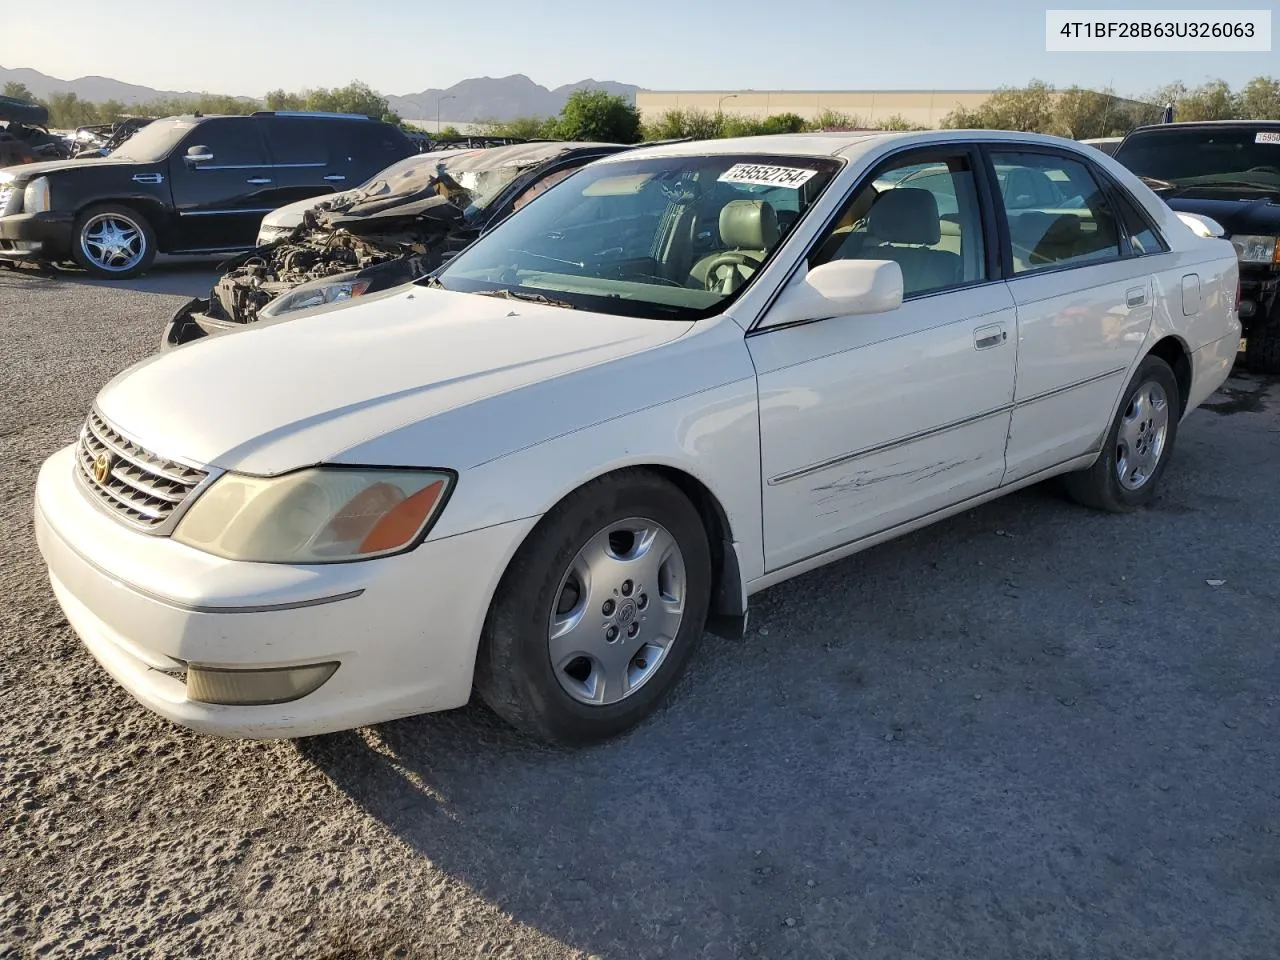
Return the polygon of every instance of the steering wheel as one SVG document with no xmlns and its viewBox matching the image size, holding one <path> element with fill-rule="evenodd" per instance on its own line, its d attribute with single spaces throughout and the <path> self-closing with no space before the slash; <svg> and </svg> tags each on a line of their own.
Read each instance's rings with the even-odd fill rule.
<svg viewBox="0 0 1280 960">
<path fill-rule="evenodd" d="M 715 275 L 722 266 L 756 266 L 754 259 L 741 251 L 726 251 L 716 256 L 707 267 L 704 284 L 704 288 L 709 291 L 715 291 L 723 281 Z"/>
</svg>

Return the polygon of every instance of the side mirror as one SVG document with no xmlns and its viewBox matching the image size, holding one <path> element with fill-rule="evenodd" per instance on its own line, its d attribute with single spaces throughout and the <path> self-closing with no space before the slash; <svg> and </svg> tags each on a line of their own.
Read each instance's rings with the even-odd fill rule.
<svg viewBox="0 0 1280 960">
<path fill-rule="evenodd" d="M 1226 230 L 1219 222 L 1205 215 L 1178 211 L 1177 217 L 1198 236 L 1205 238 L 1222 238 L 1226 236 Z"/>
<path fill-rule="evenodd" d="M 901 305 L 903 296 L 903 280 L 900 265 L 894 261 L 882 260 L 844 259 L 822 264 L 794 277 L 765 316 L 767 326 L 840 316 L 874 314 L 895 310 Z"/>
<path fill-rule="evenodd" d="M 209 147 L 202 145 L 194 145 L 188 148 L 185 156 L 187 161 L 194 164 L 209 161 L 213 159 L 213 155 Z"/>
</svg>

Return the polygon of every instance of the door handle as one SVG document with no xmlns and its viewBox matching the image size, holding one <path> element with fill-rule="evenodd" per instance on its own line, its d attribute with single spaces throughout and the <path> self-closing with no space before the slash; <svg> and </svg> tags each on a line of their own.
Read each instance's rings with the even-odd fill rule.
<svg viewBox="0 0 1280 960">
<path fill-rule="evenodd" d="M 1007 332 L 1001 324 L 994 324 L 977 328 L 974 332 L 974 345 L 977 350 L 989 349 L 1000 345 L 1007 340 Z"/>
<path fill-rule="evenodd" d="M 246 183 L 254 185 L 262 185 L 269 184 L 273 181 L 268 178 L 251 178 L 246 180 Z"/>
<path fill-rule="evenodd" d="M 1134 287 L 1126 291 L 1126 300 L 1127 306 L 1132 307 L 1140 306 L 1146 302 L 1146 289 L 1141 287 Z"/>
<path fill-rule="evenodd" d="M 326 181 L 334 182 L 335 181 L 345 181 L 346 177 L 343 175 L 327 175 L 322 178 Z"/>
</svg>

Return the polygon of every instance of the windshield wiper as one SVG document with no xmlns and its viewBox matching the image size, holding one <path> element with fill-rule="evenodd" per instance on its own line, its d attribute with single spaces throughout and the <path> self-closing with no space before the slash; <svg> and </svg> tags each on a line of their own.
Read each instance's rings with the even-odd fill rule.
<svg viewBox="0 0 1280 960">
<path fill-rule="evenodd" d="M 537 303 L 544 305 L 560 307 L 570 309 L 578 309 L 575 305 L 566 301 L 552 299 L 540 294 L 518 292 L 505 288 L 483 291 L 473 291 L 479 295 L 497 297 Z"/>
</svg>

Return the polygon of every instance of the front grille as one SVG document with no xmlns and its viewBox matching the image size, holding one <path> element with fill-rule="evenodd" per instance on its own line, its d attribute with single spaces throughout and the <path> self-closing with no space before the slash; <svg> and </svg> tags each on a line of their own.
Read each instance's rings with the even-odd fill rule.
<svg viewBox="0 0 1280 960">
<path fill-rule="evenodd" d="M 154 455 L 126 438 L 108 424 L 97 412 L 93 410 L 87 419 L 78 448 L 77 463 L 81 479 L 109 510 L 133 524 L 148 529 L 161 527 L 207 476 L 206 472 Z"/>
<path fill-rule="evenodd" d="M 8 208 L 11 202 L 15 199 L 16 193 L 12 185 L 0 185 L 0 216 L 4 216 L 16 211 L 10 211 Z"/>
</svg>

